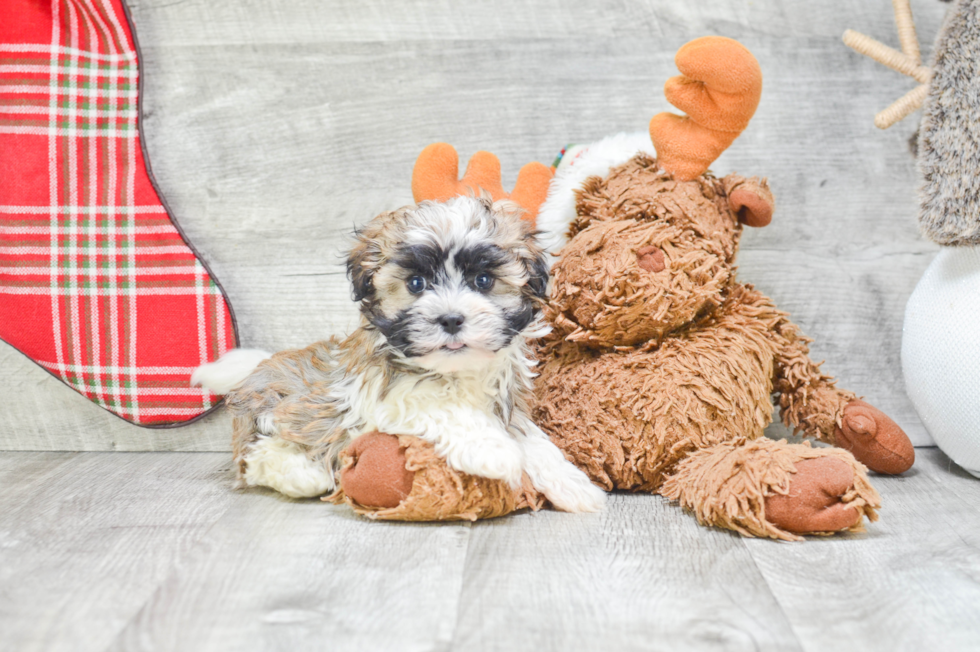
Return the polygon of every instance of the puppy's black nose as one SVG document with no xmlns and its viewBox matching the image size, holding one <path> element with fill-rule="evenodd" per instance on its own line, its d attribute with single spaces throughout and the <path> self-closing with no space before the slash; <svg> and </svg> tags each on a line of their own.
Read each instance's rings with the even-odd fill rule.
<svg viewBox="0 0 980 652">
<path fill-rule="evenodd" d="M 459 314 L 447 314 L 440 317 L 437 321 L 448 334 L 455 334 L 460 331 L 464 322 L 464 317 Z"/>
</svg>

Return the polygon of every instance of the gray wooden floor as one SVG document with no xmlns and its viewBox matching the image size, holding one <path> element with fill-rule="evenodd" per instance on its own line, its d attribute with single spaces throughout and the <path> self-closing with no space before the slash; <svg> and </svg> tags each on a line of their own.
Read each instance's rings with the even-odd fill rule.
<svg viewBox="0 0 980 652">
<path fill-rule="evenodd" d="M 523 513 L 476 524 L 396 524 L 371 522 L 315 500 L 292 501 L 263 490 L 230 490 L 229 456 L 219 453 L 0 453 L 0 651 L 203 650 L 378 650 L 553 651 L 602 650 L 977 650 L 980 643 L 980 483 L 956 467 L 936 448 L 923 448 L 914 471 L 901 478 L 874 478 L 885 502 L 881 520 L 862 534 L 813 539 L 797 544 L 745 539 L 724 531 L 703 528 L 681 510 L 656 496 L 616 495 L 602 514 Z"/>
<path fill-rule="evenodd" d="M 245 345 L 274 349 L 301 346 L 351 329 L 356 313 L 339 263 L 352 226 L 410 201 L 411 164 L 425 145 L 442 139 L 455 145 L 464 159 L 480 148 L 498 153 L 506 183 L 512 183 L 520 165 L 532 160 L 549 162 L 567 142 L 588 142 L 619 131 L 642 131 L 654 113 L 671 108 L 661 94 L 664 81 L 677 72 L 672 59 L 678 47 L 698 35 L 721 34 L 739 39 L 756 53 L 766 77 L 761 105 L 749 129 L 713 166 L 718 172 L 769 175 L 778 203 L 773 224 L 743 237 L 739 276 L 774 297 L 814 339 L 814 354 L 841 383 L 892 415 L 919 445 L 932 443 L 905 396 L 899 360 L 904 303 L 937 249 L 916 233 L 915 165 L 906 144 L 919 116 L 882 133 L 873 126 L 873 115 L 914 86 L 910 80 L 852 52 L 840 42 L 844 29 L 853 28 L 898 44 L 888 0 L 697 0 L 465 0 L 128 0 L 143 47 L 145 133 L 154 171 L 177 218 L 230 294 Z M 228 450 L 230 422 L 222 412 L 189 427 L 152 432 L 122 422 L 88 402 L 5 344 L 0 347 L 0 450 Z M 924 50 L 928 54 L 946 6 L 937 0 L 912 0 Z"/>
</svg>

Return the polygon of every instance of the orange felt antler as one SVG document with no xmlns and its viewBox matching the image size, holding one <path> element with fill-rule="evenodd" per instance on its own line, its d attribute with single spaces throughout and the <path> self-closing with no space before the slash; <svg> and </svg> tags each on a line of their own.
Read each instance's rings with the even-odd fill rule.
<svg viewBox="0 0 980 652">
<path fill-rule="evenodd" d="M 710 165 L 738 136 L 747 126 L 756 109 L 761 96 L 762 76 L 758 62 L 749 50 L 736 41 L 724 37 L 708 36 L 693 40 L 681 47 L 675 56 L 675 63 L 682 75 L 669 79 L 664 88 L 666 98 L 674 106 L 688 114 L 683 117 L 668 113 L 660 113 L 651 120 L 649 128 L 660 166 L 679 179 L 690 180 L 704 173 Z"/>
<path fill-rule="evenodd" d="M 427 146 L 418 157 L 413 171 L 412 190 L 416 203 L 426 200 L 443 201 L 459 195 L 477 194 L 482 190 L 488 192 L 494 201 L 508 198 L 520 205 L 525 211 L 523 218 L 534 224 L 539 206 L 544 202 L 553 173 L 552 169 L 538 162 L 528 163 L 520 169 L 513 191 L 509 194 L 504 191 L 501 183 L 500 162 L 494 154 L 481 150 L 470 158 L 463 178 L 458 180 L 458 156 L 456 150 L 448 143 L 435 143 Z"/>
</svg>

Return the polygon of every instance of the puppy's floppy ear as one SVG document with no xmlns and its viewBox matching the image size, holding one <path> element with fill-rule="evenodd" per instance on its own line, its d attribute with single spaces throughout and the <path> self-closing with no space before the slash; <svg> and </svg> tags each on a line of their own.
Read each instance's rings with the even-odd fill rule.
<svg viewBox="0 0 980 652">
<path fill-rule="evenodd" d="M 487 197 L 482 197 L 486 207 L 511 229 L 510 237 L 519 244 L 511 248 L 520 260 L 528 276 L 528 280 L 525 286 L 525 294 L 543 300 L 547 298 L 550 269 L 547 258 L 548 255 L 537 242 L 537 233 L 532 222 L 524 218 L 526 213 L 521 206 L 510 200 L 500 200 L 490 204 Z"/>
<path fill-rule="evenodd" d="M 548 284 L 550 276 L 550 271 L 545 252 L 539 248 L 532 233 L 529 237 L 533 246 L 528 249 L 528 255 L 521 258 L 528 275 L 527 287 L 531 295 L 538 299 L 547 300 L 548 296 Z"/>
<path fill-rule="evenodd" d="M 362 237 L 363 231 L 359 229 L 356 233 L 358 241 L 349 254 L 346 265 L 347 275 L 352 285 L 352 297 L 355 302 L 360 302 L 372 296 L 374 292 L 373 283 L 373 276 L 379 265 L 380 255 L 380 248 L 374 243 Z"/>
<path fill-rule="evenodd" d="M 385 232 L 403 213 L 404 209 L 400 210 L 381 214 L 373 219 L 363 227 L 355 231 L 356 242 L 349 255 L 346 263 L 347 275 L 351 282 L 354 302 L 362 302 L 370 299 L 374 296 L 373 276 L 384 262 L 383 246 L 386 241 Z"/>
</svg>

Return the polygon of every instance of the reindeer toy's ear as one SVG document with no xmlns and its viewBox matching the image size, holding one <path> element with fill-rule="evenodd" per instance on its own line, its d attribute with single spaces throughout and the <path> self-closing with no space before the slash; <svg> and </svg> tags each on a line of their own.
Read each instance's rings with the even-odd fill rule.
<svg viewBox="0 0 980 652">
<path fill-rule="evenodd" d="M 696 39 L 681 47 L 675 57 L 675 62 L 682 75 L 668 79 L 664 89 L 667 101 L 688 114 L 683 117 L 668 113 L 660 113 L 651 120 L 649 128 L 660 166 L 679 180 L 691 180 L 704 173 L 710 165 L 735 139 L 746 128 L 758 105 L 762 88 L 762 75 L 758 62 L 749 50 L 736 41 L 723 37 L 710 36 Z"/>
<path fill-rule="evenodd" d="M 500 162 L 494 154 L 482 150 L 473 155 L 469 161 L 463 179 L 458 179 L 458 155 L 453 146 L 446 143 L 435 143 L 427 146 L 418 157 L 413 171 L 412 188 L 414 198 L 417 203 L 425 200 L 444 201 L 456 196 L 471 194 L 476 196 L 482 191 L 487 192 L 493 200 L 509 199 L 520 205 L 525 211 L 523 218 L 534 225 L 539 207 L 545 200 L 553 173 L 552 169 L 538 162 L 528 163 L 521 168 L 513 191 L 509 194 L 502 188 Z"/>
</svg>

